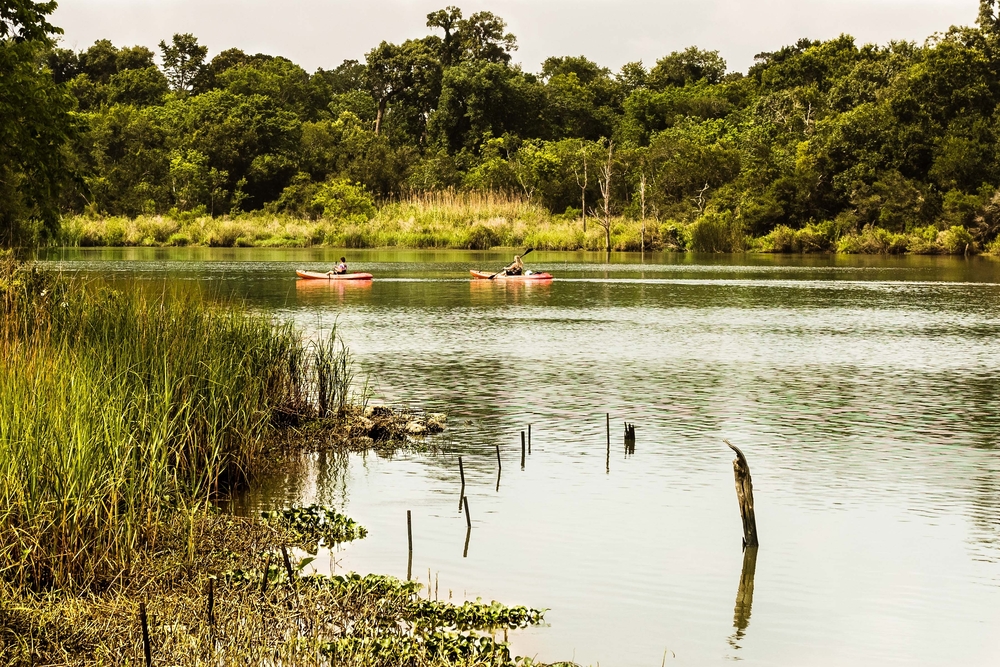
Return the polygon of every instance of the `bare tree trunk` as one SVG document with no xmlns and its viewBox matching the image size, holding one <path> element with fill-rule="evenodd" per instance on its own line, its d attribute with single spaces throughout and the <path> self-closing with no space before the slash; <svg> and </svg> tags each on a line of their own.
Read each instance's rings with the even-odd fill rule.
<svg viewBox="0 0 1000 667">
<path fill-rule="evenodd" d="M 641 252 L 644 253 L 645 230 L 646 208 L 645 196 L 646 186 L 646 181 L 647 183 L 645 172 L 640 173 L 640 191 L 641 213 L 641 238 L 640 242 Z"/>
<path fill-rule="evenodd" d="M 386 98 L 381 98 L 378 103 L 377 115 L 376 119 L 374 132 L 376 136 L 379 136 L 380 132 L 381 125 L 386 107 Z"/>
<path fill-rule="evenodd" d="M 574 170 L 578 185 L 581 189 L 581 205 L 583 228 L 584 235 L 587 228 L 586 221 L 587 216 L 586 201 L 586 190 L 589 182 L 586 149 L 585 144 L 581 141 L 581 152 L 583 159 L 583 179 L 581 183 L 579 172 L 574 168 Z"/>
<path fill-rule="evenodd" d="M 602 219 L 600 223 L 605 232 L 606 248 L 606 253 L 610 255 L 611 200 L 612 192 L 613 168 L 613 142 L 608 141 L 608 154 L 607 163 L 601 167 L 601 174 L 598 180 L 602 196 Z"/>
</svg>

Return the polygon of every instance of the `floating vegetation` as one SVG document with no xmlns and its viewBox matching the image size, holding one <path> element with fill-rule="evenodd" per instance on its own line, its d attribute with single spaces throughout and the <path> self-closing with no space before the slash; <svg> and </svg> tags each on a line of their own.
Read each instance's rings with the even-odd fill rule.
<svg viewBox="0 0 1000 667">
<path fill-rule="evenodd" d="M 262 518 L 269 523 L 288 532 L 295 539 L 295 544 L 312 554 L 316 553 L 319 547 L 328 547 L 366 537 L 367 530 L 352 519 L 331 508 L 319 505 L 311 505 L 306 507 L 296 507 L 262 512 Z"/>
</svg>

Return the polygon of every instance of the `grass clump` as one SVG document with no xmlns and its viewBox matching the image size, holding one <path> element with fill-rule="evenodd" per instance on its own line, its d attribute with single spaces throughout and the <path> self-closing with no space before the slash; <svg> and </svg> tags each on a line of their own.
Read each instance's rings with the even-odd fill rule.
<svg viewBox="0 0 1000 667">
<path fill-rule="evenodd" d="M 138 553 L 158 546 L 161 525 L 173 514 L 190 515 L 204 507 L 212 496 L 245 479 L 262 458 L 273 426 L 315 415 L 315 376 L 328 375 L 326 400 L 335 406 L 344 403 L 342 373 L 325 365 L 321 353 L 333 343 L 320 344 L 313 353 L 289 326 L 279 325 L 236 306 L 216 307 L 190 297 L 121 292 L 62 279 L 17 262 L 7 255 L 0 258 L 0 577 L 26 588 L 80 590 L 103 586 L 133 573 Z"/>
</svg>

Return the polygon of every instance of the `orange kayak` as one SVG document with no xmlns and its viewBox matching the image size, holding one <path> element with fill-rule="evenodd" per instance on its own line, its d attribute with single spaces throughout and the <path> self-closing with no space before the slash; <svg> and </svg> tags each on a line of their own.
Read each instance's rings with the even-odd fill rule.
<svg viewBox="0 0 1000 667">
<path fill-rule="evenodd" d="M 552 280 L 553 276 L 548 273 L 530 273 L 532 274 L 512 275 L 497 274 L 493 280 L 502 280 L 509 281 L 513 280 L 532 281 L 541 281 Z M 470 272 L 474 279 L 483 280 L 488 280 L 497 273 L 472 270 Z"/>
<path fill-rule="evenodd" d="M 347 280 L 363 281 L 373 279 L 373 275 L 369 273 L 359 273 L 331 274 L 298 270 L 295 272 L 299 278 L 303 279 L 326 280 L 342 281 Z"/>
</svg>

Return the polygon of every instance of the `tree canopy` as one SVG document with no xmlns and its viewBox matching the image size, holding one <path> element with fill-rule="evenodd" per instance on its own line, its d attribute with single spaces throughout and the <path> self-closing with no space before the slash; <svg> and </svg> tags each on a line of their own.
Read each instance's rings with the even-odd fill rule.
<svg viewBox="0 0 1000 667">
<path fill-rule="evenodd" d="M 952 27 L 922 43 L 859 44 L 847 34 L 824 42 L 807 39 L 758 55 L 747 73 L 730 72 L 718 52 L 693 46 L 660 57 L 651 67 L 635 61 L 615 72 L 581 55 L 550 56 L 532 73 L 512 61 L 518 43 L 503 19 L 488 11 L 466 15 L 454 5 L 427 14 L 425 37 L 375 45 L 361 61 L 351 60 L 310 73 L 283 57 L 225 49 L 208 59 L 208 49 L 189 33 L 160 42 L 158 55 L 144 46 L 117 46 L 104 39 L 77 53 L 51 44 L 57 30 L 47 22 L 55 3 L 0 0 L 2 155 L 3 218 L 9 243 L 15 219 L 53 222 L 60 210 L 118 215 L 193 210 L 216 214 L 265 208 L 314 215 L 325 207 L 303 205 L 319 192 L 339 192 L 337 183 L 357 184 L 377 200 L 441 188 L 502 190 L 535 200 L 557 214 L 591 205 L 603 196 L 596 177 L 581 186 L 581 174 L 612 153 L 614 213 L 688 222 L 709 214 L 725 214 L 754 234 L 827 222 L 848 230 L 874 224 L 901 231 L 928 225 L 964 225 L 988 236 L 1000 178 L 1000 32 L 997 1 L 982 0 L 976 27 Z"/>
</svg>

